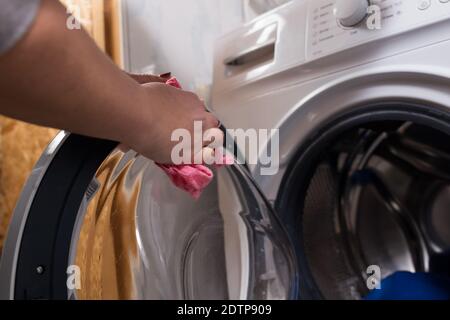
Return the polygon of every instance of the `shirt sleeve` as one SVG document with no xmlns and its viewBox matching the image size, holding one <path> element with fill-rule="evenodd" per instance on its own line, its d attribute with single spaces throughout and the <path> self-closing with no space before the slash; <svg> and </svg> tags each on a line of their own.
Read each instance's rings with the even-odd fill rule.
<svg viewBox="0 0 450 320">
<path fill-rule="evenodd" d="M 0 54 L 4 53 L 15 45 L 27 32 L 35 18 L 39 9 L 40 4 L 40 0 L 0 0 Z"/>
</svg>

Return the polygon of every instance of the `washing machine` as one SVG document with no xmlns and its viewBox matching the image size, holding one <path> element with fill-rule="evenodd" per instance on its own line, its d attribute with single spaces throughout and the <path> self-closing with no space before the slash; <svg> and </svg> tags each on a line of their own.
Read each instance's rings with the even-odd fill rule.
<svg viewBox="0 0 450 320">
<path fill-rule="evenodd" d="M 398 271 L 446 273 L 447 253 L 450 248 L 450 218 L 448 208 L 450 200 L 450 148 L 447 142 L 450 134 L 450 63 L 447 58 L 450 47 L 450 2 L 443 0 L 416 1 L 396 0 L 371 1 L 299 0 L 287 3 L 251 21 L 217 41 L 211 107 L 227 129 L 264 130 L 272 134 L 260 135 L 256 151 L 246 145 L 249 139 L 227 139 L 226 148 L 237 152 L 238 164 L 216 170 L 214 180 L 197 202 L 173 186 L 163 172 L 149 160 L 116 143 L 61 132 L 44 152 L 25 186 L 11 222 L 0 265 L 0 299 L 361 299 L 371 290 L 372 270 L 380 270 L 380 280 Z"/>
<path fill-rule="evenodd" d="M 212 106 L 226 128 L 261 129 L 279 129 L 277 134 L 260 136 L 264 148 L 258 149 L 258 159 L 265 159 L 274 151 L 279 151 L 277 174 L 263 174 L 264 161 L 249 163 L 251 175 L 286 228 L 295 252 L 299 278 L 299 298 L 316 299 L 360 299 L 376 288 L 373 284 L 401 271 L 413 273 L 430 273 L 444 277 L 449 277 L 450 223 L 450 60 L 450 0 L 371 0 L 312 0 L 294 1 L 266 14 L 220 39 L 217 45 Z M 242 138 L 237 145 L 247 157 L 253 152 Z"/>
</svg>

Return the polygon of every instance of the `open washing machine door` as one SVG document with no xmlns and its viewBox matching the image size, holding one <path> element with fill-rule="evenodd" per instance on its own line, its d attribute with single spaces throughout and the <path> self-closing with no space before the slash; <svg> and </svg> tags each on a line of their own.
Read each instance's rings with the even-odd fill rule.
<svg viewBox="0 0 450 320">
<path fill-rule="evenodd" d="M 300 148 L 295 153 L 279 190 L 279 196 L 275 205 L 276 211 L 282 214 L 285 225 L 294 242 L 301 276 L 300 283 L 300 296 L 315 299 L 364 299 L 368 294 L 384 288 L 384 297 L 391 299 L 428 299 L 432 296 L 442 299 L 449 296 L 450 263 L 450 148 L 448 143 L 450 135 L 450 118 L 445 108 L 430 104 L 414 104 L 403 101 L 383 102 L 362 104 L 323 121 Z M 411 281 L 394 285 L 389 280 L 386 285 L 382 280 L 402 278 L 402 271 L 411 275 Z M 438 285 L 425 287 L 415 286 L 415 280 L 423 276 L 432 284 L 434 280 Z M 287 129 L 282 131 L 281 138 L 286 137 Z M 340 103 L 339 99 L 335 99 L 335 107 Z"/>
<path fill-rule="evenodd" d="M 7 299 L 286 299 L 295 297 L 297 272 L 290 244 L 283 228 L 267 202 L 244 169 L 236 165 L 218 170 L 216 177 L 198 201 L 173 186 L 162 171 L 151 161 L 130 150 L 123 150 L 115 143 L 61 132 L 49 146 L 37 164 L 23 191 L 10 226 L 1 262 L 0 275 L 0 298 Z"/>
</svg>

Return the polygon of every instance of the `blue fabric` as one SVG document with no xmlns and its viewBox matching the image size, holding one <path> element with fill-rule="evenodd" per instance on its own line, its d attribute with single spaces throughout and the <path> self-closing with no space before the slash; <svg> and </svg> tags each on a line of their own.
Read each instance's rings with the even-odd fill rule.
<svg viewBox="0 0 450 320">
<path fill-rule="evenodd" d="M 367 295 L 366 300 L 450 300 L 450 278 L 444 276 L 427 273 L 397 272 L 382 280 L 381 285 L 381 289 L 377 290 L 378 289 L 373 290 Z"/>
</svg>

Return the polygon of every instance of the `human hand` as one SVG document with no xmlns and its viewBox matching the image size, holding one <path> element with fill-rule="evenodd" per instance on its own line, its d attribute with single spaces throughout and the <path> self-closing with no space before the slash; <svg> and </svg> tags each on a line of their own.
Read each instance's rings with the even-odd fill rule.
<svg viewBox="0 0 450 320">
<path fill-rule="evenodd" d="M 168 80 L 169 80 L 171 76 L 171 72 L 159 75 L 143 74 L 137 74 L 127 73 L 131 78 L 140 84 L 144 84 L 156 82 L 160 83 L 164 83 Z"/>
<path fill-rule="evenodd" d="M 171 141 L 172 133 L 177 129 L 185 129 L 190 133 L 191 139 L 190 160 L 192 161 L 201 154 L 202 159 L 210 159 L 214 157 L 214 149 L 207 146 L 213 141 L 223 140 L 223 135 L 222 130 L 218 129 L 219 121 L 210 113 L 205 110 L 204 103 L 193 93 L 185 91 L 160 83 L 161 81 L 147 83 L 141 86 L 141 93 L 135 106 L 137 107 L 136 114 L 140 116 L 137 120 L 136 125 L 129 129 L 131 134 L 129 141 L 124 142 L 131 147 L 145 156 L 159 163 L 166 164 L 170 164 L 174 162 L 171 156 L 173 148 L 179 141 Z M 200 121 L 204 132 L 210 129 L 207 140 L 203 140 L 203 133 L 199 135 L 194 134 L 194 122 Z M 194 148 L 197 144 L 205 147 L 201 150 L 195 150 Z"/>
</svg>

